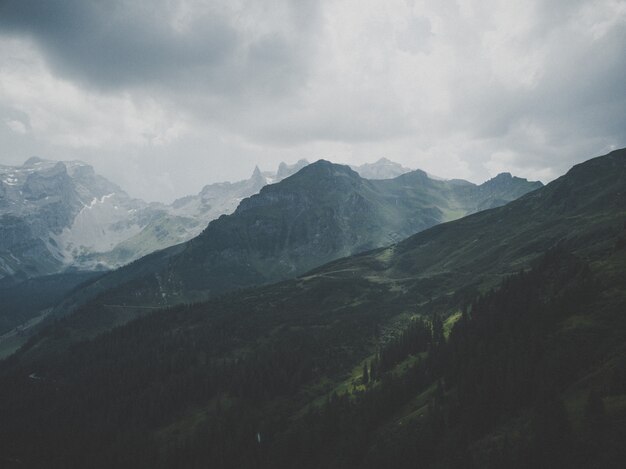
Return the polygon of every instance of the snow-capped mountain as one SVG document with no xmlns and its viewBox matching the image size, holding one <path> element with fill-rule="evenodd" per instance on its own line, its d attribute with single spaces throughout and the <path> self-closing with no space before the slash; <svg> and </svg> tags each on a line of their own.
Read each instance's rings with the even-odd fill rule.
<svg viewBox="0 0 626 469">
<path fill-rule="evenodd" d="M 373 163 L 368 163 L 358 166 L 351 166 L 351 168 L 359 174 L 362 178 L 379 180 L 386 179 L 391 179 L 414 170 L 403 166 L 386 158 L 380 158 L 379 160 Z"/>
<path fill-rule="evenodd" d="M 33 157 L 18 167 L 0 166 L 0 262 L 0 277 L 11 275 L 27 277 L 57 272 L 69 266 L 80 267 L 83 261 L 94 253 L 109 251 L 123 240 L 140 232 L 149 220 L 158 214 L 158 204 L 149 204 L 130 197 L 116 185 L 96 174 L 91 166 L 77 161 L 56 162 Z"/>
<path fill-rule="evenodd" d="M 132 198 L 115 184 L 96 174 L 91 166 L 78 161 L 56 162 L 33 157 L 20 166 L 0 166 L 0 278 L 8 276 L 29 277 L 59 272 L 68 268 L 89 269 L 105 269 L 118 267 L 154 251 L 189 240 L 201 232 L 211 220 L 233 212 L 241 200 L 256 193 L 266 184 L 280 181 L 308 164 L 304 159 L 293 165 L 281 164 L 276 173 L 262 172 L 256 167 L 250 179 L 233 183 L 228 182 L 206 185 L 199 194 L 178 199 L 170 205 L 151 203 Z"/>
</svg>

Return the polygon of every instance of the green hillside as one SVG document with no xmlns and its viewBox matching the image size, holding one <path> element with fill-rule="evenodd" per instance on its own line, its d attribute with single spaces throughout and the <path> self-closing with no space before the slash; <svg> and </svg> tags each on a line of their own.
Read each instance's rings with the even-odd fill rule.
<svg viewBox="0 0 626 469">
<path fill-rule="evenodd" d="M 485 206 L 500 205 L 542 185 L 503 174 L 479 186 L 463 181 L 441 181 L 430 179 L 423 171 L 415 171 L 390 180 L 371 181 L 362 178 L 348 167 L 319 160 L 277 184 L 264 187 L 259 194 L 243 200 L 235 213 L 211 222 L 201 235 L 188 242 L 145 257 L 104 277 L 66 300 L 55 311 L 61 316 L 87 300 L 102 295 L 104 299 L 96 299 L 96 304 L 141 305 L 168 305 L 201 300 L 233 290 L 288 279 L 335 259 L 391 244 L 432 226 L 476 211 Z"/>
<path fill-rule="evenodd" d="M 0 456 L 34 467 L 300 467 L 307 468 L 398 467 L 457 468 L 476 467 L 621 467 L 626 459 L 622 443 L 626 434 L 626 284 L 626 149 L 577 165 L 563 177 L 507 205 L 430 228 L 395 245 L 331 262 L 295 279 L 158 311 L 101 334 L 124 315 L 98 304 L 88 305 L 48 326 L 0 366 Z"/>
</svg>

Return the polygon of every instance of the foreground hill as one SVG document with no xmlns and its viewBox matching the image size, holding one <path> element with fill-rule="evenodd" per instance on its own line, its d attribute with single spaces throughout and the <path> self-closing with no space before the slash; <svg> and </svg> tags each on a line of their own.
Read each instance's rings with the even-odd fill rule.
<svg viewBox="0 0 626 469">
<path fill-rule="evenodd" d="M 431 228 L 391 247 L 336 261 L 289 281 L 155 313 L 86 341 L 79 338 L 96 335 L 104 318 L 99 308 L 85 308 L 45 329 L 0 368 L 0 453 L 8 460 L 50 467 L 203 467 L 210 463 L 215 467 L 413 467 L 418 460 L 425 467 L 566 467 L 621 467 L 626 459 L 621 443 L 626 435 L 626 320 L 623 314 L 626 302 L 626 150 L 620 150 L 577 166 L 556 181 L 507 205 Z"/>
<path fill-rule="evenodd" d="M 166 305 L 198 300 L 239 288 L 273 282 L 293 277 L 332 260 L 396 242 L 410 235 L 435 225 L 487 207 L 500 205 L 542 185 L 503 174 L 479 186 L 463 181 L 441 181 L 430 179 L 423 171 L 414 171 L 389 180 L 365 180 L 348 167 L 320 160 L 279 183 L 264 187 L 259 194 L 243 200 L 235 212 L 212 222 L 199 236 L 188 242 L 151 255 L 104 277 L 71 297 L 56 309 L 61 314 L 91 298 L 101 294 L 100 303 L 130 306 Z"/>
</svg>

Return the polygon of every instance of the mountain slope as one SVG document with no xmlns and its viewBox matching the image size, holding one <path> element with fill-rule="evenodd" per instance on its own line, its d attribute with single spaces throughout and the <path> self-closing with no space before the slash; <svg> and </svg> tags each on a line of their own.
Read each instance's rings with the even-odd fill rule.
<svg viewBox="0 0 626 469">
<path fill-rule="evenodd" d="M 265 184 L 281 181 L 308 163 L 303 160 L 294 165 L 281 164 L 276 173 L 261 173 L 257 167 L 250 179 L 233 183 L 218 183 L 205 186 L 199 194 L 179 199 L 169 205 L 149 203 L 130 197 L 116 185 L 96 174 L 91 166 L 77 161 L 54 162 L 34 157 L 18 167 L 0 166 L 0 274 L 0 278 L 14 276 L 17 282 L 29 277 L 60 272 L 69 268 L 85 270 L 104 270 L 118 267 L 150 253 L 188 240 L 199 234 L 211 220 L 234 211 L 241 200 L 257 193 Z"/>
<path fill-rule="evenodd" d="M 37 326 L 39 321 L 44 319 L 49 310 L 76 288 L 102 275 L 102 272 L 94 272 L 76 271 L 36 277 L 17 282 L 12 278 L 10 283 L 0 282 L 0 345 L 0 358 L 10 354 L 21 344 L 30 329 Z"/>
<path fill-rule="evenodd" d="M 99 212 L 95 217 L 101 219 L 105 215 L 121 220 L 115 213 L 143 208 L 140 202 L 131 199 L 116 186 L 93 172 L 92 168 L 79 162 L 53 162 L 31 157 L 22 167 L 0 166 L 0 240 L 0 276 L 17 275 L 23 277 L 35 276 L 59 271 L 75 256 L 79 256 L 83 239 L 88 241 L 92 247 L 102 247 L 106 244 L 100 229 L 88 229 L 90 212 Z M 130 221 L 126 226 L 120 228 L 121 232 L 136 229 Z"/>
<path fill-rule="evenodd" d="M 431 228 L 393 246 L 332 262 L 296 279 L 158 312 L 90 340 L 63 346 L 97 331 L 103 311 L 87 307 L 45 329 L 0 369 L 2 454 L 51 467 L 133 467 L 204 466 L 210 461 L 217 467 L 410 467 L 418 457 L 425 467 L 502 467 L 502 461 L 524 467 L 551 467 L 567 453 L 571 467 L 609 467 L 603 453 L 621 465 L 625 456 L 620 442 L 626 428 L 625 320 L 626 292 L 626 149 L 577 165 L 563 177 L 507 205 Z M 396 358 L 379 365 L 367 387 L 363 370 L 393 353 Z M 456 313 L 443 325 L 440 319 L 470 304 L 473 317 Z M 431 319 L 427 330 L 410 322 L 415 314 Z M 501 281 L 504 275 L 533 265 L 531 272 Z M 589 390 L 602 389 L 600 409 Z M 475 293 L 499 285 L 497 290 L 477 298 Z M 35 435 L 30 424 L 36 416 L 38 424 Z"/>
<path fill-rule="evenodd" d="M 158 254 L 159 262 L 155 270 L 150 270 L 155 258 L 151 257 L 107 275 L 87 289 L 70 298 L 58 308 L 61 313 L 111 288 L 116 289 L 105 297 L 108 304 L 113 297 L 118 304 L 152 305 L 173 304 L 183 301 L 196 300 L 238 288 L 276 281 L 297 275 L 333 259 L 390 244 L 431 226 L 472 212 L 492 198 L 491 181 L 479 186 L 473 184 L 432 180 L 423 171 L 415 171 L 390 180 L 367 181 L 347 167 L 320 160 L 279 183 L 264 187 L 259 194 L 244 200 L 233 214 L 214 221 L 196 238 L 185 244 Z M 519 179 L 508 178 L 510 194 L 533 190 L 541 184 Z"/>
<path fill-rule="evenodd" d="M 124 239 L 108 252 L 98 253 L 94 257 L 112 267 L 118 267 L 158 250 L 184 242 L 200 234 L 209 222 L 223 215 L 232 214 L 242 200 L 259 192 L 265 185 L 279 182 L 308 164 L 305 159 L 291 165 L 282 162 L 275 173 L 270 171 L 261 172 L 257 166 L 249 179 L 236 182 L 225 182 L 206 185 L 197 195 L 188 196 L 178 199 L 171 204 L 160 208 L 159 215 L 150 220 L 139 233 Z"/>
</svg>

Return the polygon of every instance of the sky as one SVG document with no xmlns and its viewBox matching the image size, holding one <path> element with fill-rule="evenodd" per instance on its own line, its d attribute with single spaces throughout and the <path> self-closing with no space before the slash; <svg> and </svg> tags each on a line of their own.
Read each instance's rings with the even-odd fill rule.
<svg viewBox="0 0 626 469">
<path fill-rule="evenodd" d="M 166 202 L 200 190 L 205 183 L 248 178 L 256 164 L 263 170 L 275 169 L 281 161 L 329 159 L 334 162 L 357 165 L 383 157 L 440 176 L 481 182 L 504 171 L 535 180 L 550 181 L 577 163 L 626 145 L 626 0 L 255 0 L 136 0 L 0 0 L 0 164 L 20 164 L 30 156 L 64 160 L 82 159 L 134 196 Z"/>
</svg>

